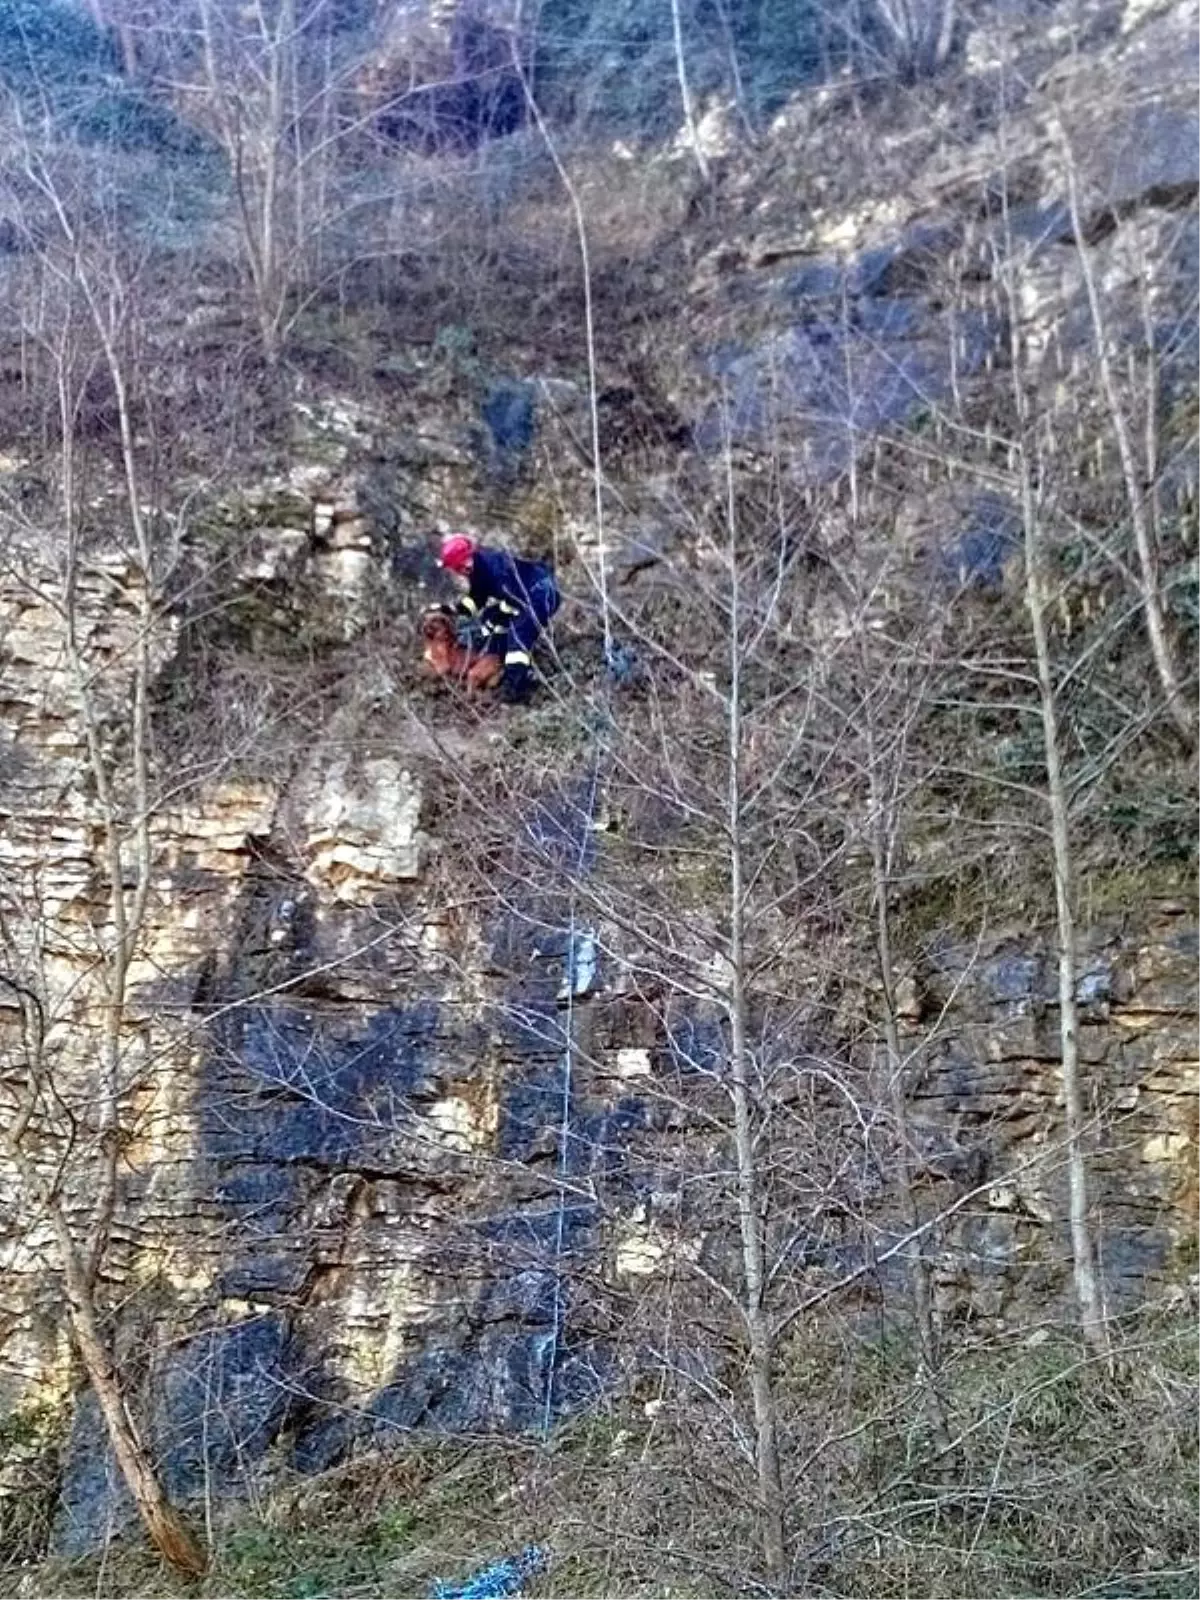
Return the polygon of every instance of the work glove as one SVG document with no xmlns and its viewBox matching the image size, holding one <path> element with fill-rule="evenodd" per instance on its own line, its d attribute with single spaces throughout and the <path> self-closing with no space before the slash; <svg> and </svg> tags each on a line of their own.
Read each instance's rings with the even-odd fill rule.
<svg viewBox="0 0 1200 1600">
<path fill-rule="evenodd" d="M 524 704 L 530 699 L 534 685 L 534 673 L 529 665 L 518 663 L 506 667 L 501 680 L 501 697 L 504 702 L 510 704 Z"/>
</svg>

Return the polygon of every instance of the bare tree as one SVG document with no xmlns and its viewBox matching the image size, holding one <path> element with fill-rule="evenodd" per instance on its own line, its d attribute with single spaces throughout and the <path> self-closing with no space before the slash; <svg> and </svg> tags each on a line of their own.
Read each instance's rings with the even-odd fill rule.
<svg viewBox="0 0 1200 1600">
<path fill-rule="evenodd" d="M 710 182 L 710 171 L 706 154 L 698 130 L 687 68 L 680 11 L 680 0 L 671 0 L 672 27 L 676 66 L 686 130 L 702 181 L 706 184 Z"/>
<path fill-rule="evenodd" d="M 779 1421 L 774 1382 L 775 1345 L 766 1295 L 768 1281 L 764 1214 L 759 1167 L 760 1136 L 753 1094 L 749 1037 L 749 953 L 747 949 L 746 908 L 750 889 L 743 852 L 745 821 L 744 652 L 740 575 L 739 527 L 728 448 L 726 452 L 726 559 L 729 590 L 728 684 L 725 701 L 727 796 L 725 827 L 728 855 L 727 889 L 729 1066 L 733 1112 L 739 1229 L 741 1238 L 744 1315 L 749 1349 L 749 1375 L 756 1433 L 755 1460 L 762 1508 L 764 1565 L 773 1585 L 783 1582 L 787 1563 L 784 1518 L 785 1501 L 779 1451 Z"/>
<path fill-rule="evenodd" d="M 302 32 L 293 0 L 281 0 L 274 6 L 256 4 L 243 13 L 207 0 L 197 0 L 205 105 L 215 120 L 219 138 L 229 160 L 241 223 L 246 262 L 264 358 L 269 368 L 277 365 L 282 328 L 302 264 L 303 192 L 294 158 L 300 108 L 296 100 L 298 48 Z"/>
<path fill-rule="evenodd" d="M 865 782 L 865 826 L 870 857 L 870 878 L 874 923 L 872 943 L 878 982 L 882 1069 L 882 1102 L 888 1107 L 894 1127 L 894 1184 L 906 1236 L 905 1262 L 918 1350 L 918 1382 L 930 1415 L 933 1436 L 944 1461 L 951 1454 L 951 1433 L 940 1393 L 941 1343 L 934 1315 L 927 1235 L 917 1201 L 908 1099 L 909 1081 L 931 1039 L 923 1036 L 916 1051 L 906 1049 L 902 1040 L 896 944 L 893 931 L 895 883 L 904 842 L 904 813 L 909 794 L 920 782 L 911 746 L 919 744 L 939 652 L 928 637 L 919 653 L 871 629 L 869 596 L 860 596 L 860 624 L 857 631 L 858 675 L 846 674 L 856 689 L 848 714 L 862 744 L 862 771 Z M 853 522 L 857 524 L 857 464 L 851 468 Z"/>
<path fill-rule="evenodd" d="M 680 1083 L 647 1084 L 699 1138 L 718 1141 L 721 1157 L 707 1177 L 694 1171 L 684 1150 L 676 1158 L 689 1221 L 723 1241 L 711 1260 L 681 1253 L 678 1270 L 740 1351 L 736 1377 L 695 1379 L 670 1362 L 671 1381 L 698 1387 L 727 1419 L 733 1449 L 754 1468 L 753 1511 L 762 1572 L 773 1589 L 787 1584 L 796 1544 L 777 1372 L 781 1331 L 789 1327 L 802 1253 L 796 1234 L 819 1236 L 821 1205 L 854 1207 L 852 1171 L 870 1137 L 866 1076 L 815 1045 L 837 961 L 819 931 L 839 857 L 838 845 L 810 820 L 821 813 L 831 751 L 846 745 L 846 723 L 826 715 L 818 735 L 812 722 L 821 701 L 810 650 L 795 645 L 797 616 L 805 607 L 803 543 L 789 514 L 767 526 L 744 505 L 729 445 L 710 502 L 677 511 L 697 549 L 697 560 L 662 578 L 689 618 L 682 636 L 663 627 L 657 608 L 614 616 L 651 661 L 646 701 L 623 702 L 580 684 L 565 711 L 600 765 L 588 797 L 539 797 L 547 775 L 510 769 L 503 808 L 482 811 L 468 783 L 461 801 L 491 841 L 478 852 L 492 868 L 477 890 L 519 920 L 543 929 L 587 926 L 598 956 L 653 1013 L 667 1040 L 707 1027 L 722 1039 L 718 1058 L 694 1062 Z M 505 842 L 504 817 L 536 817 L 543 808 L 565 815 L 587 846 L 565 859 L 542 840 L 548 826 L 520 822 L 519 869 L 498 866 L 518 845 Z M 599 811 L 660 817 L 661 839 L 633 819 L 616 831 L 610 851 L 591 844 Z M 828 1120 L 821 1140 L 809 1119 L 816 1105 Z M 575 1053 L 584 1066 L 600 1066 L 585 1047 Z"/>
<path fill-rule="evenodd" d="M 354 196 L 339 196 L 338 185 L 352 185 L 353 168 L 340 169 L 340 158 L 370 126 L 381 108 L 355 106 L 351 90 L 362 67 L 362 41 L 352 34 L 337 35 L 335 10 L 328 0 L 256 0 L 248 6 L 229 5 L 225 0 L 191 0 L 158 29 L 157 48 L 164 61 L 163 81 L 192 118 L 214 135 L 228 163 L 240 236 L 242 262 L 264 361 L 271 370 L 278 365 L 284 339 L 300 311 L 350 253 L 344 235 L 354 230 Z"/>
<path fill-rule="evenodd" d="M 167 1560 L 188 1574 L 203 1572 L 207 1558 L 167 1499 L 149 1451 L 131 1415 L 101 1303 L 101 1284 L 118 1210 L 126 1110 L 136 1077 L 127 1046 L 132 972 L 145 938 L 153 869 L 150 693 L 167 571 L 156 544 L 134 423 L 137 271 L 101 238 L 88 235 L 59 175 L 28 140 L 21 153 L 22 175 L 51 229 L 37 256 L 41 273 L 24 331 L 48 362 L 57 409 L 59 561 L 49 566 L 35 553 L 44 533 L 14 503 L 1 507 L 11 560 L 61 624 L 62 646 L 95 798 L 96 868 L 106 912 L 97 925 L 84 988 L 94 989 L 96 1055 L 81 1106 L 75 1109 L 47 1051 L 46 1019 L 57 1015 L 60 1001 L 39 973 L 45 935 L 35 884 L 13 885 L 4 912 L 4 943 L 10 968 L 4 982 L 20 999 L 21 1025 L 13 1063 L 18 1087 L 5 1119 L 5 1147 L 28 1193 L 49 1221 L 63 1275 L 68 1319 L 84 1372 L 97 1398 L 115 1455 L 151 1538 Z M 77 447 L 82 386 L 101 373 L 113 396 L 128 548 L 124 601 L 128 626 L 127 652 L 119 660 L 122 689 L 107 680 L 86 627 L 81 596 L 88 570 Z M 78 1223 L 74 1205 L 81 1187 L 91 1198 L 86 1222 Z M 60 1152 L 48 1169 L 39 1155 L 48 1137 Z"/>
<path fill-rule="evenodd" d="M 1147 327 L 1149 346 L 1146 355 L 1152 382 L 1145 398 L 1146 448 L 1139 462 L 1133 432 L 1114 369 L 1113 342 L 1081 210 L 1078 163 L 1068 136 L 1060 121 L 1056 132 L 1066 185 L 1069 212 L 1093 333 L 1092 351 L 1117 452 L 1128 517 L 1133 533 L 1137 559 L 1137 583 L 1154 667 L 1165 696 L 1167 714 L 1190 747 L 1196 742 L 1196 716 L 1182 679 L 1168 631 L 1152 519 L 1157 471 L 1155 421 L 1160 400 L 1154 380 L 1153 330 Z"/>
<path fill-rule="evenodd" d="M 888 56 L 905 72 L 916 76 L 939 70 L 948 59 L 953 45 L 957 14 L 957 0 L 871 0 L 871 16 L 885 37 Z"/>
<path fill-rule="evenodd" d="M 1078 974 L 1074 861 L 1072 845 L 1071 798 L 1064 768 L 1064 737 L 1048 621 L 1052 600 L 1047 558 L 1045 523 L 1047 511 L 1041 491 L 1043 456 L 1029 395 L 1019 287 L 1022 259 L 1006 226 L 1006 256 L 996 262 L 1008 311 L 1011 383 L 1017 434 L 1013 447 L 1023 538 L 1024 600 L 1031 632 L 1040 719 L 1054 891 L 1058 977 L 1060 1068 L 1065 1110 L 1069 1198 L 1068 1221 L 1071 1241 L 1075 1292 L 1084 1339 L 1099 1353 L 1107 1351 L 1107 1334 L 1090 1212 L 1085 1136 L 1087 1125 L 1081 1085 L 1076 991 Z"/>
</svg>

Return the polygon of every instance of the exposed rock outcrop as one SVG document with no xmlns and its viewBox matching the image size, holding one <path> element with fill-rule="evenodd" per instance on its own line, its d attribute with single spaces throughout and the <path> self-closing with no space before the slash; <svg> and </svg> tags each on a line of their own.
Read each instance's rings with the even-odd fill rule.
<svg viewBox="0 0 1200 1600">
<path fill-rule="evenodd" d="M 0 572 L 4 739 L 0 747 L 0 841 L 8 970 L 37 988 L 61 1123 L 36 1144 L 45 1171 L 64 1158 L 64 1204 L 78 1220 L 93 1201 L 68 1159 L 95 1129 L 95 1067 L 110 999 L 102 961 L 113 905 L 103 844 L 118 815 L 130 888 L 143 880 L 148 900 L 122 1004 L 120 1198 L 101 1286 L 115 1304 L 121 1369 L 173 1495 L 240 1490 L 281 1463 L 311 1471 L 419 1428 L 454 1434 L 543 1429 L 645 1367 L 648 1341 L 627 1330 L 633 1296 L 718 1261 L 731 1240 L 679 1177 L 726 1162 L 703 1096 L 724 1094 L 726 1047 L 718 1008 L 700 999 L 674 1014 L 630 978 L 638 953 L 627 929 L 592 927 L 539 888 L 535 852 L 506 869 L 528 897 L 504 912 L 474 900 L 466 849 L 441 826 L 446 790 L 483 787 L 518 749 L 539 775 L 579 766 L 578 743 L 556 747 L 553 707 L 530 733 L 492 716 L 424 718 L 413 623 L 436 578 L 428 534 L 465 522 L 514 528 L 562 553 L 582 591 L 601 565 L 625 603 L 680 604 L 663 579 L 679 541 L 662 510 L 723 451 L 751 483 L 768 453 L 790 493 L 815 494 L 897 428 L 940 427 L 942 411 L 1006 357 L 1003 251 L 1023 251 L 1026 328 L 1054 421 L 1085 435 L 1089 395 L 1072 386 L 1093 340 L 1050 118 L 1059 116 L 1079 150 L 1085 241 L 1114 306 L 1163 330 L 1163 392 L 1185 394 L 1194 348 L 1178 310 L 1196 251 L 1194 117 L 1171 90 L 1096 122 L 1090 97 L 1172 64 L 1191 25 L 1181 8 L 1135 0 L 1072 76 L 1022 83 L 1020 139 L 931 142 L 903 194 L 880 171 L 852 206 L 807 165 L 835 122 L 837 90 L 783 110 L 760 157 L 741 167 L 721 121 L 726 237 L 695 250 L 690 279 L 659 293 L 684 309 L 598 399 L 601 442 L 639 461 L 594 525 L 585 385 L 529 360 L 471 392 L 427 371 L 401 413 L 308 392 L 294 405 L 291 467 L 211 497 L 179 537 L 171 584 L 145 617 L 141 570 L 115 539 L 97 537 L 65 577 L 61 550 L 14 540 Z M 1054 951 L 1044 930 L 1007 926 L 972 944 L 947 925 L 897 973 L 900 1034 L 911 1054 L 911 1165 L 928 1240 L 938 1322 L 989 1336 L 1069 1314 L 1072 1289 Z M 1115 1317 L 1188 1292 L 1196 1234 L 1195 910 L 1156 883 L 1088 920 L 1079 975 L 1093 1215 L 1106 1310 Z M 50 1234 L 0 1167 L 0 1399 L 69 1409 L 56 1540 L 68 1552 L 93 1547 L 131 1514 L 91 1398 L 74 1390 Z M 877 1305 L 901 1273 L 903 1224 L 864 1113 L 833 1091 L 813 1097 L 812 1149 L 856 1138 L 864 1151 L 855 1202 L 773 1220 L 803 1296 L 853 1285 L 856 1307 Z M 898 495 L 887 535 L 912 564 L 907 580 L 1008 598 L 1019 529 L 1008 493 L 943 482 Z M 391 131 L 424 149 L 472 148 L 495 116 L 517 123 L 507 68 L 494 106 L 461 107 L 463 43 L 434 7 L 418 45 L 385 57 L 364 93 L 388 101 L 396 74 L 418 73 Z M 156 707 L 153 793 L 96 793 L 96 756 L 127 772 L 132 663 L 146 640 Z M 965 71 L 984 103 L 1009 64 L 1041 49 L 998 24 L 967 39 Z M 534 779 L 526 832 L 557 829 L 586 879 L 597 834 L 620 819 L 543 816 Z M 26 1081 L 18 994 L 0 986 L 6 1112 Z M 834 1017 L 822 1045 L 839 1068 L 869 1080 L 861 1039 Z M 837 596 L 803 627 L 832 645 L 857 624 Z M 240 650 L 236 682 L 207 678 L 217 639 Z M 479 10 L 489 62 L 512 20 Z M 292 698 L 255 699 L 270 663 Z M 583 626 L 573 640 L 595 674 L 600 647 Z M 1196 491 L 1184 468 L 1165 488 L 1183 506 Z M 131 847 L 144 814 L 149 861 L 144 879 Z M 529 470 L 534 460 L 556 484 L 553 507 Z"/>
<path fill-rule="evenodd" d="M 618 962 L 591 963 L 578 1003 L 590 1016 L 589 1054 L 566 1082 L 567 992 L 583 968 L 565 940 L 520 922 L 492 929 L 428 892 L 421 761 L 356 749 L 362 704 L 351 699 L 278 782 L 219 775 L 153 817 L 153 911 L 134 971 L 127 1026 L 137 1101 L 136 1132 L 122 1151 L 124 1199 L 106 1276 L 124 1300 L 122 1339 L 175 1494 L 241 1475 L 280 1451 L 307 1468 L 418 1426 L 450 1431 L 534 1428 L 584 1401 L 636 1358 L 585 1279 L 640 1280 L 704 1253 L 710 1222 L 673 1199 L 659 1147 L 682 1136 L 674 1074 L 722 1045 L 710 1022 L 680 1057 L 678 1027 L 622 995 Z M 935 1292 L 941 1318 L 991 1330 L 1067 1304 L 1070 1283 L 1053 972 L 1042 940 L 1012 935 L 967 948 L 947 943 L 905 981 L 907 1038 L 929 1037 L 912 1100 L 920 1186 L 948 1215 L 935 1250 Z M 1096 1221 L 1108 1306 L 1117 1314 L 1176 1284 L 1195 1228 L 1195 923 L 1184 906 L 1163 904 L 1092 929 L 1081 973 L 1082 1052 L 1092 1097 Z M 40 884 L 43 973 L 71 1082 L 86 1074 L 98 1002 L 94 957 L 77 936 L 103 908 L 76 695 L 61 666 L 59 617 L 20 584 L 6 590 L 8 689 L 16 739 L 4 845 L 9 882 Z M 52 1316 L 49 1241 L 11 1205 L 5 1264 L 9 1401 L 62 1392 L 66 1371 L 61 1329 Z M 86 1548 L 128 1511 L 87 1398 L 81 1400 L 67 1452 L 60 1536 L 64 1549 Z M 115 558 L 97 564 L 79 590 L 84 647 L 118 693 L 121 580 Z M 814 1222 L 803 1271 L 814 1292 L 845 1273 L 875 1275 L 861 1243 Z M 886 1261 L 893 1224 L 884 1205 L 874 1249 Z M 553 1180 L 567 1138 L 571 1190 Z"/>
</svg>

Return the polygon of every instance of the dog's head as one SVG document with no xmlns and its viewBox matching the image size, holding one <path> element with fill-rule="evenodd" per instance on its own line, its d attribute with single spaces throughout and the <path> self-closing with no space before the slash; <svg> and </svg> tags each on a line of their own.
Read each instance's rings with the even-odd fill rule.
<svg viewBox="0 0 1200 1600">
<path fill-rule="evenodd" d="M 438 606 L 428 609 L 424 614 L 422 620 L 422 632 L 425 639 L 445 639 L 452 642 L 456 642 L 456 630 L 451 613 L 444 607 Z"/>
<path fill-rule="evenodd" d="M 435 608 L 426 612 L 422 619 L 422 634 L 424 642 L 424 661 L 441 677 L 457 670 L 459 650 L 454 623 L 449 614 L 440 608 Z"/>
</svg>

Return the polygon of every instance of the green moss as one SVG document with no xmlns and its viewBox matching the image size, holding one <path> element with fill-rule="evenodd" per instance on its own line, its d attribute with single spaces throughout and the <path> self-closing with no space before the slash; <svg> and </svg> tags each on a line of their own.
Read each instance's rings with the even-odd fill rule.
<svg viewBox="0 0 1200 1600">
<path fill-rule="evenodd" d="M 40 1448 L 56 1427 L 57 1410 L 51 1406 L 36 1402 L 17 1409 L 0 1419 L 0 1460 L 6 1464 L 16 1455 L 26 1452 L 32 1448 Z"/>
<path fill-rule="evenodd" d="M 16 1408 L 0 1419 L 0 1480 L 6 1491 L 0 1498 L 0 1550 L 12 1562 L 33 1560 L 44 1554 L 53 1520 L 58 1485 L 59 1455 L 66 1421 L 63 1408 L 36 1401 Z"/>
<path fill-rule="evenodd" d="M 977 1344 L 950 1343 L 936 1383 L 953 1447 L 943 1451 L 931 1422 L 917 1345 L 907 1324 L 831 1318 L 795 1331 L 780 1350 L 776 1376 L 785 1463 L 808 1462 L 791 1489 L 790 1516 L 797 1540 L 822 1551 L 821 1592 L 880 1595 L 1179 1594 L 1194 1592 L 1196 1348 L 1191 1313 L 1146 1311 L 1115 1332 L 1113 1363 L 1092 1359 L 1068 1330 L 1038 1329 Z M 710 1596 L 714 1574 L 754 1568 L 753 1520 L 744 1498 L 723 1485 L 722 1404 L 714 1409 L 661 1373 L 653 1383 L 557 1429 L 549 1440 L 413 1441 L 406 1449 L 363 1458 L 314 1479 L 282 1478 L 250 1508 L 224 1507 L 211 1571 L 195 1586 L 164 1573 L 136 1535 L 116 1543 L 103 1558 L 0 1571 L 1 1594 L 138 1595 L 244 1596 L 248 1600 L 426 1595 L 434 1578 L 455 1579 L 533 1540 L 553 1547 L 553 1564 L 530 1590 L 538 1600 L 595 1595 Z"/>
<path fill-rule="evenodd" d="M 200 507 L 189 518 L 187 529 L 189 538 L 211 557 L 236 551 L 248 535 L 258 528 L 305 527 L 312 517 L 312 501 L 308 495 L 281 484 L 268 493 L 261 492 L 245 497 L 235 496 Z"/>
</svg>

